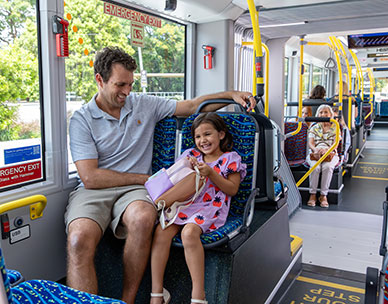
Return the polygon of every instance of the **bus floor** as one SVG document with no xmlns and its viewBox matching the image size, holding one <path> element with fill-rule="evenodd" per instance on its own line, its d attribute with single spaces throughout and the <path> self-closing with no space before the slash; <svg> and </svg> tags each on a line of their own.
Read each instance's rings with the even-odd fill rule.
<svg viewBox="0 0 388 304">
<path fill-rule="evenodd" d="M 379 254 L 382 226 L 382 203 L 386 199 L 385 188 L 388 184 L 388 125 L 379 124 L 374 127 L 368 137 L 362 157 L 358 162 L 353 171 L 352 177 L 344 177 L 343 201 L 338 205 L 334 204 L 327 208 L 305 206 L 294 213 L 290 220 L 290 234 L 295 235 L 303 239 L 303 249 L 302 260 L 303 270 L 301 276 L 359 288 L 364 288 L 365 276 L 367 267 L 373 267 L 381 269 L 382 263 L 382 258 Z M 307 300 L 287 298 L 289 303 L 341 303 L 356 302 L 348 298 L 348 302 L 332 297 L 330 301 Z M 312 283 L 304 281 L 298 278 L 293 285 L 293 290 L 299 286 L 303 290 L 319 290 L 323 293 L 327 288 L 320 286 L 310 288 Z M 344 281 L 340 283 L 332 279 L 332 273 L 340 273 Z M 357 282 L 363 282 L 355 285 L 350 284 L 355 275 L 359 275 Z M 326 290 L 324 295 L 333 294 Z M 307 296 L 315 296 L 310 291 Z M 361 296 L 355 292 L 354 295 Z"/>
<path fill-rule="evenodd" d="M 301 304 L 312 303 L 337 304 L 364 303 L 364 297 L 365 291 L 364 287 L 365 283 L 365 276 L 355 273 L 316 266 L 302 264 L 302 269 L 300 273 L 288 290 L 278 303 L 281 304 Z"/>
</svg>

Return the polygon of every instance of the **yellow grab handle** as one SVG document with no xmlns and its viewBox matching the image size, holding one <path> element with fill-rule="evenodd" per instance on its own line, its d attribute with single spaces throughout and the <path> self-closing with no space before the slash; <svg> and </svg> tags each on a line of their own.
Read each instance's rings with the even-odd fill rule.
<svg viewBox="0 0 388 304">
<path fill-rule="evenodd" d="M 32 220 L 42 216 L 43 211 L 47 203 L 47 199 L 45 196 L 41 195 L 35 195 L 31 196 L 20 199 L 5 203 L 0 205 L 0 214 L 22 207 L 30 205 L 30 217 Z"/>
</svg>

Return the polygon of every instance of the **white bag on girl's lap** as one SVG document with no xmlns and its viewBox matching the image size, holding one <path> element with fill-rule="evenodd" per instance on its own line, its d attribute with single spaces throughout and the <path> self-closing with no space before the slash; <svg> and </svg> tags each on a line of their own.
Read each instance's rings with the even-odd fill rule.
<svg viewBox="0 0 388 304">
<path fill-rule="evenodd" d="M 191 162 L 186 158 L 182 158 L 167 169 L 163 168 L 150 177 L 145 184 L 145 186 L 152 199 L 157 204 L 157 209 L 161 211 L 159 220 L 162 228 L 164 229 L 173 223 L 181 209 L 187 208 L 196 199 L 203 189 L 205 185 L 205 181 L 200 188 L 199 186 L 201 177 L 197 167 L 192 168 Z M 195 182 L 195 194 L 188 200 L 182 202 L 176 201 L 169 207 L 165 206 L 165 201 L 161 200 L 157 202 L 155 200 L 191 173 L 196 173 Z"/>
<path fill-rule="evenodd" d="M 155 175 L 150 176 L 145 184 L 145 186 L 152 200 L 154 201 L 164 193 L 175 185 L 181 180 L 190 174 L 195 172 L 191 165 L 190 161 L 186 158 L 182 158 L 175 163 L 167 169 L 163 168 L 154 174 Z"/>
</svg>

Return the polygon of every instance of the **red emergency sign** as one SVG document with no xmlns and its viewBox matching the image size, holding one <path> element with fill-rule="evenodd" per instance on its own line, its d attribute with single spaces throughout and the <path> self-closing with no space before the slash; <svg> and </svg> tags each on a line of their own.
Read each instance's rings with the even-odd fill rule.
<svg viewBox="0 0 388 304">
<path fill-rule="evenodd" d="M 0 188 L 21 183 L 38 179 L 42 178 L 42 171 L 41 160 L 7 167 L 0 168 Z"/>
<path fill-rule="evenodd" d="M 148 25 L 156 27 L 161 28 L 161 19 L 153 16 L 149 15 L 123 7 L 110 3 L 104 2 L 104 13 L 110 15 L 122 18 L 141 23 L 145 25 Z"/>
</svg>

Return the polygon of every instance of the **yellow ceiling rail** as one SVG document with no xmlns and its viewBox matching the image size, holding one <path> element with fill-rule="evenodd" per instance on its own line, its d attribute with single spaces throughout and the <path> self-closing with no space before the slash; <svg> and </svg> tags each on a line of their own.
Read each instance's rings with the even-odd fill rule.
<svg viewBox="0 0 388 304">
<path fill-rule="evenodd" d="M 358 90 L 361 90 L 361 99 L 363 100 L 364 85 L 362 71 L 361 66 L 359 62 L 358 58 L 355 54 L 350 48 L 349 51 L 355 63 L 357 75 L 358 83 Z"/>
<path fill-rule="evenodd" d="M 329 36 L 329 38 L 333 47 L 336 59 L 338 71 L 339 80 L 338 87 L 338 99 L 340 106 L 343 104 L 343 83 L 342 72 L 342 68 L 339 55 L 339 51 L 336 44 L 336 37 L 332 36 Z M 350 130 L 351 128 L 351 120 L 348 120 L 348 124 Z"/>
<path fill-rule="evenodd" d="M 335 38 L 334 41 L 336 41 L 337 45 L 341 51 L 342 54 L 346 64 L 348 76 L 347 78 L 348 82 L 348 89 L 350 89 L 351 91 L 352 85 L 352 78 L 351 80 L 352 71 L 348 60 L 347 55 L 343 46 L 339 39 L 337 37 L 333 37 Z M 345 92 L 348 97 L 348 124 L 349 130 L 350 130 L 352 115 L 352 98 L 351 94 L 348 94 L 351 92 Z M 340 108 L 341 112 L 342 110 L 342 105 Z"/>
<path fill-rule="evenodd" d="M 309 171 L 307 171 L 303 177 L 296 183 L 296 186 L 299 187 L 303 182 L 311 173 L 313 171 L 314 171 L 317 166 L 322 163 L 325 158 L 337 147 L 340 139 L 340 130 L 339 123 L 334 119 L 330 119 L 330 122 L 335 124 L 336 128 L 336 138 L 335 142 L 328 150 L 324 155 L 322 155 L 320 159 L 311 167 Z"/>
</svg>

